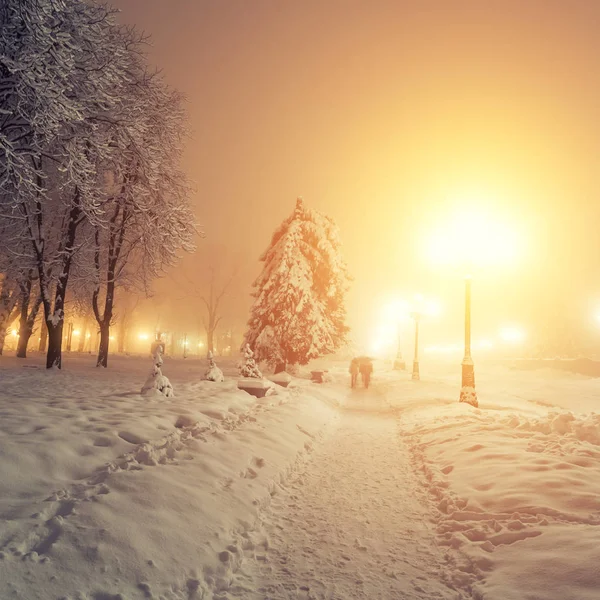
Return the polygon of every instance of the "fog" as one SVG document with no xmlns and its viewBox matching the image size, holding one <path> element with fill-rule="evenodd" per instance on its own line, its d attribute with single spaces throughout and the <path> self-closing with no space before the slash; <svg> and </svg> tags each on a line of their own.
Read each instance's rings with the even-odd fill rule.
<svg viewBox="0 0 600 600">
<path fill-rule="evenodd" d="M 595 315 L 600 309 L 597 184 L 600 126 L 595 114 L 600 103 L 600 44 L 597 33 L 600 5 L 593 0 L 564 3 L 559 1 L 419 2 L 320 2 L 119 0 L 122 22 L 133 24 L 151 34 L 150 61 L 163 71 L 167 81 L 187 95 L 191 128 L 184 166 L 196 187 L 193 203 L 205 237 L 199 239 L 197 252 L 155 285 L 156 298 L 142 304 L 141 325 L 191 332 L 201 330 L 199 290 L 206 289 L 206 270 L 219 263 L 224 279 L 235 271 L 235 282 L 228 291 L 222 326 L 241 336 L 251 302 L 250 285 L 260 270 L 259 258 L 276 226 L 292 211 L 296 197 L 337 220 L 353 282 L 348 299 L 349 322 L 356 342 L 367 347 L 389 297 L 413 297 L 416 292 L 439 300 L 441 315 L 423 322 L 423 344 L 460 343 L 463 325 L 463 272 L 428 262 L 425 246 L 432 233 L 463 206 L 501 220 L 517 233 L 520 254 L 508 265 L 483 267 L 473 275 L 473 339 L 496 339 L 501 328 L 514 325 L 526 332 L 526 345 L 510 352 L 593 352 L 600 335 Z"/>
</svg>

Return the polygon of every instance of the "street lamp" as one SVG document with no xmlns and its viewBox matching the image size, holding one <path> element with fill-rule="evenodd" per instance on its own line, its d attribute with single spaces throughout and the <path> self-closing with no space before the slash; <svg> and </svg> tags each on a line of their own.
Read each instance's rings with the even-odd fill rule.
<svg viewBox="0 0 600 600">
<path fill-rule="evenodd" d="M 393 366 L 394 370 L 406 370 L 406 364 L 403 358 L 401 349 L 402 331 L 402 324 L 399 320 L 397 327 L 397 352 L 395 361 Z"/>
<path fill-rule="evenodd" d="M 465 338 L 464 357 L 462 363 L 462 376 L 460 396 L 459 401 L 468 403 L 475 407 L 478 407 L 478 401 L 475 389 L 474 364 L 471 355 L 471 276 L 465 277 Z"/>
<path fill-rule="evenodd" d="M 419 325 L 421 313 L 416 311 L 412 311 L 411 316 L 415 322 L 415 341 L 414 354 L 412 374 L 412 380 L 420 380 L 419 361 L 418 354 L 419 332 Z"/>
<path fill-rule="evenodd" d="M 473 206 L 456 215 L 454 220 L 446 224 L 431 238 L 428 250 L 431 259 L 437 263 L 455 266 L 470 270 L 474 266 L 498 265 L 514 262 L 520 252 L 520 241 L 515 230 L 506 226 L 496 218 L 477 211 L 477 207 Z M 478 407 L 478 401 L 475 389 L 474 364 L 471 354 L 471 278 L 469 274 L 465 279 L 465 338 L 464 357 L 462 363 L 462 378 L 460 394 L 460 401 Z"/>
<path fill-rule="evenodd" d="M 415 296 L 414 304 L 415 309 L 410 312 L 410 316 L 415 322 L 415 343 L 412 376 L 412 380 L 420 380 L 419 357 L 419 329 L 420 321 L 423 316 L 428 316 L 430 317 L 439 315 L 440 309 L 438 303 L 430 300 L 425 300 L 422 295 L 419 294 Z"/>
</svg>

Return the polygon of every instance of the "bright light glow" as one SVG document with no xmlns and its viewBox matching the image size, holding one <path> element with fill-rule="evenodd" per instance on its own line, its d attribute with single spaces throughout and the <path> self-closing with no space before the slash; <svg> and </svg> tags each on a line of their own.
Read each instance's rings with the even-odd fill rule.
<svg viewBox="0 0 600 600">
<path fill-rule="evenodd" d="M 408 342 L 414 334 L 410 326 L 403 325 L 410 321 L 411 313 L 416 312 L 423 316 L 430 317 L 438 316 L 441 312 L 440 303 L 417 293 L 411 302 L 400 298 L 396 298 L 388 301 L 382 307 L 377 324 L 374 328 L 367 349 L 368 353 L 379 358 L 389 357 L 396 354 L 398 350 L 398 344 L 399 334 L 403 344 Z"/>
<path fill-rule="evenodd" d="M 185 347 L 186 347 L 190 344 L 189 343 L 187 339 L 186 339 L 182 341 L 182 345 Z"/>
<path fill-rule="evenodd" d="M 116 340 L 115 339 L 115 336 L 109 336 L 109 340 L 112 341 Z"/>
<path fill-rule="evenodd" d="M 442 224 L 429 239 L 426 246 L 426 253 L 428 258 L 432 263 L 459 267 L 466 270 L 466 275 L 470 275 L 469 269 L 473 266 L 481 266 L 507 264 L 513 264 L 523 253 L 521 240 L 516 230 L 497 218 L 487 214 L 475 205 L 463 209 L 447 222 Z"/>
<path fill-rule="evenodd" d="M 145 341 L 149 339 L 149 335 L 145 333 L 140 333 L 138 337 L 140 340 Z"/>
<path fill-rule="evenodd" d="M 464 351 L 464 347 L 460 344 L 439 344 L 437 345 L 425 346 L 424 350 L 425 353 L 437 354 L 459 354 Z"/>
<path fill-rule="evenodd" d="M 11 331 L 13 337 L 18 337 L 19 335 L 18 331 L 15 329 L 13 329 L 12 332 Z"/>
<path fill-rule="evenodd" d="M 526 338 L 526 335 L 524 331 L 516 327 L 511 326 L 502 328 L 499 333 L 500 338 L 505 342 L 513 344 L 518 344 L 524 342 Z"/>
<path fill-rule="evenodd" d="M 417 294 L 415 297 L 412 308 L 412 311 L 418 313 L 423 316 L 432 317 L 438 317 L 442 312 L 441 308 L 441 304 L 436 300 L 429 298 L 425 298 L 422 294 Z"/>
<path fill-rule="evenodd" d="M 72 332 L 73 336 L 78 336 L 80 335 L 80 331 L 79 330 L 75 330 Z"/>
<path fill-rule="evenodd" d="M 488 350 L 493 348 L 494 347 L 494 343 L 490 340 L 484 339 L 483 339 L 475 341 L 472 345 L 473 349 L 484 350 Z"/>
<path fill-rule="evenodd" d="M 200 348 L 204 346 L 203 342 L 199 342 L 198 344 L 198 348 L 199 346 Z"/>
<path fill-rule="evenodd" d="M 90 338 L 91 337 L 91 333 L 88 332 L 85 337 L 88 338 Z"/>
<path fill-rule="evenodd" d="M 388 324 L 395 324 L 397 325 L 408 320 L 410 312 L 409 303 L 402 299 L 395 299 L 386 303 L 383 308 L 381 315 L 382 321 Z"/>
</svg>

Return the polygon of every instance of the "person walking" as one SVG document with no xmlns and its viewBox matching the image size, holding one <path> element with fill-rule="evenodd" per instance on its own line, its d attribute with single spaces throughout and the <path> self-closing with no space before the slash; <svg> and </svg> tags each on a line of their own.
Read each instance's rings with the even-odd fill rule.
<svg viewBox="0 0 600 600">
<path fill-rule="evenodd" d="M 351 387 L 352 389 L 356 388 L 359 371 L 359 366 L 358 362 L 356 358 L 353 358 L 350 364 L 349 371 L 351 375 Z"/>
<path fill-rule="evenodd" d="M 370 383 L 371 375 L 373 371 L 373 365 L 371 360 L 365 360 L 361 361 L 359 369 L 361 374 L 362 381 L 365 388 L 368 389 Z"/>
</svg>

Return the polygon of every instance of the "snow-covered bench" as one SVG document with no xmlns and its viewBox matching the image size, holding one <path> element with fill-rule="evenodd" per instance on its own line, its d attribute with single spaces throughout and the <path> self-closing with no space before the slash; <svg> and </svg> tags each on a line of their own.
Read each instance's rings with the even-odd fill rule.
<svg viewBox="0 0 600 600">
<path fill-rule="evenodd" d="M 270 381 L 280 386 L 284 387 L 288 387 L 292 380 L 292 378 L 289 374 L 285 372 L 281 372 L 273 375 L 269 377 Z"/>
<path fill-rule="evenodd" d="M 274 387 L 273 383 L 265 379 L 251 378 L 245 378 L 238 380 L 238 388 L 258 398 L 261 398 L 272 392 Z"/>
<path fill-rule="evenodd" d="M 316 371 L 311 371 L 311 381 L 318 383 L 323 383 L 324 381 L 325 374 L 327 374 L 329 370 L 314 370 Z"/>
</svg>

